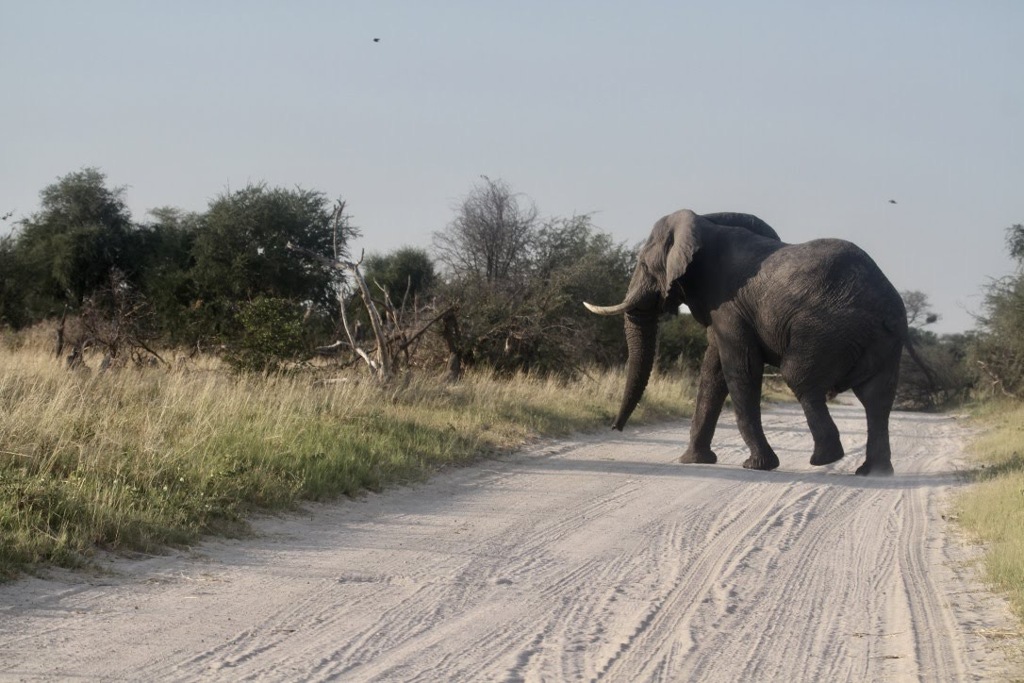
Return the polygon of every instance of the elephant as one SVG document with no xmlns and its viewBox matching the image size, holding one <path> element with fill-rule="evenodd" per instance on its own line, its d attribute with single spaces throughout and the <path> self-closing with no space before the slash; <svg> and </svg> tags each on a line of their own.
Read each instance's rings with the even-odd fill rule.
<svg viewBox="0 0 1024 683">
<path fill-rule="evenodd" d="M 850 242 L 838 239 L 818 239 L 798 244 L 785 244 L 769 225 L 754 215 L 738 213 L 699 214 L 683 209 L 659 219 L 641 250 L 623 302 L 612 306 L 585 305 L 592 313 L 624 316 L 628 354 L 625 391 L 613 428 L 621 431 L 642 396 L 654 366 L 658 317 L 685 304 L 695 319 L 707 329 L 708 345 L 700 370 L 697 396 L 687 448 L 679 460 L 685 463 L 716 463 L 712 440 L 726 397 L 731 396 L 739 430 L 750 453 L 742 467 L 758 470 L 774 470 L 781 463 L 764 435 L 760 404 L 764 364 L 775 365 L 801 405 L 814 442 L 811 465 L 827 465 L 845 457 L 840 435 L 826 404 L 829 397 L 851 388 L 864 407 L 867 419 L 866 459 L 855 474 L 892 475 L 888 423 L 896 392 L 902 349 L 909 346 L 906 312 L 901 296 L 868 254 Z"/>
</svg>

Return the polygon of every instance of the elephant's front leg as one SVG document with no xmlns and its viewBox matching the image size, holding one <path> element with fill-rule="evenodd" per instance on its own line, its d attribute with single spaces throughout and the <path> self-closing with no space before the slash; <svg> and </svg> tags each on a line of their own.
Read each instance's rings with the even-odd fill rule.
<svg viewBox="0 0 1024 683">
<path fill-rule="evenodd" d="M 703 358 L 700 374 L 697 394 L 693 417 L 691 423 L 688 448 L 680 458 L 681 463 L 717 463 L 717 456 L 710 447 L 728 391 L 714 335 L 708 330 L 708 347 Z"/>
<path fill-rule="evenodd" d="M 722 332 L 716 331 L 719 352 L 726 383 L 733 402 L 739 430 L 751 454 L 742 466 L 748 469 L 773 470 L 779 466 L 780 460 L 766 439 L 762 425 L 760 404 L 764 361 L 752 333 L 736 325 Z"/>
</svg>

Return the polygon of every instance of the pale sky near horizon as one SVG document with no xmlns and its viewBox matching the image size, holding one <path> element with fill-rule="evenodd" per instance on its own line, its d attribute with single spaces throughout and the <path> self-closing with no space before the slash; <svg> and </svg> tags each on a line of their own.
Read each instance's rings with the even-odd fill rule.
<svg viewBox="0 0 1024 683">
<path fill-rule="evenodd" d="M 656 218 L 678 209 L 754 212 L 792 243 L 825 236 L 854 240 L 871 254 L 898 288 L 924 291 L 943 320 L 931 328 L 940 333 L 972 329 L 987 281 L 1013 272 L 1004 242 L 1005 228 L 1024 219 L 1024 2 L 928 0 L 841 2 L 469 1 L 110 1 L 0 0 L 0 215 L 13 211 L 11 222 L 39 210 L 38 192 L 57 178 L 86 166 L 100 167 L 111 186 L 127 186 L 126 198 L 137 222 L 158 205 L 202 212 L 213 197 L 251 182 L 319 190 L 344 199 L 363 235 L 354 246 L 381 253 L 405 245 L 427 247 L 481 174 L 502 179 L 535 202 L 543 216 L 593 213 L 595 224 L 629 246 L 645 238 Z"/>
</svg>

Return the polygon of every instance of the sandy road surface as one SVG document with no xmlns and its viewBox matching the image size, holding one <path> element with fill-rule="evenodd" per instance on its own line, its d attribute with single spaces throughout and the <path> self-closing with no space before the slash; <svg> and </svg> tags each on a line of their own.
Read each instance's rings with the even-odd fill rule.
<svg viewBox="0 0 1024 683">
<path fill-rule="evenodd" d="M 686 424 L 588 436 L 445 474 L 425 485 L 313 509 L 308 514 L 262 520 L 259 539 L 208 542 L 190 554 L 111 564 L 113 572 L 26 580 L 0 587 L 0 680 L 131 680 L 578 681 L 902 681 L 1004 680 L 1010 673 L 999 636 L 1013 628 L 1004 604 L 979 586 L 970 561 L 976 551 L 957 542 L 941 518 L 961 464 L 964 429 L 951 417 L 896 414 L 892 426 L 897 477 L 869 481 L 850 474 L 863 458 L 863 419 L 859 406 L 834 409 L 849 455 L 829 470 L 809 467 L 810 439 L 798 409 L 780 406 L 766 414 L 766 427 L 784 465 L 772 474 L 740 469 L 745 453 L 734 427 L 723 423 L 715 442 L 721 465 L 676 465 L 685 438 Z"/>
</svg>

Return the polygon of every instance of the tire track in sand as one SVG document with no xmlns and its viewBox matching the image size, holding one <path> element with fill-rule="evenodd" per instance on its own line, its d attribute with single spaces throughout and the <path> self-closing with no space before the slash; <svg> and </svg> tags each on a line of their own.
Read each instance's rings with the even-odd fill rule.
<svg viewBox="0 0 1024 683">
<path fill-rule="evenodd" d="M 765 412 L 766 429 L 783 462 L 779 472 L 742 471 L 745 449 L 734 427 L 725 419 L 716 438 L 719 466 L 682 466 L 675 462 L 686 439 L 687 424 L 584 437 L 442 475 L 424 485 L 336 505 L 314 507 L 311 515 L 262 520 L 260 539 L 208 542 L 199 556 L 158 558 L 142 563 L 114 562 L 118 577 L 31 579 L 0 587 L 0 680 L 85 678 L 185 680 L 524 681 L 1000 680 L 1009 669 L 1001 650 L 978 631 L 1012 626 L 1004 605 L 978 587 L 967 564 L 971 550 L 951 540 L 940 515 L 949 493 L 957 487 L 964 430 L 948 417 L 896 413 L 891 424 L 897 477 L 870 481 L 851 475 L 864 456 L 864 419 L 858 406 L 833 408 L 849 456 L 827 469 L 807 465 L 811 443 L 799 409 L 784 405 Z"/>
</svg>

